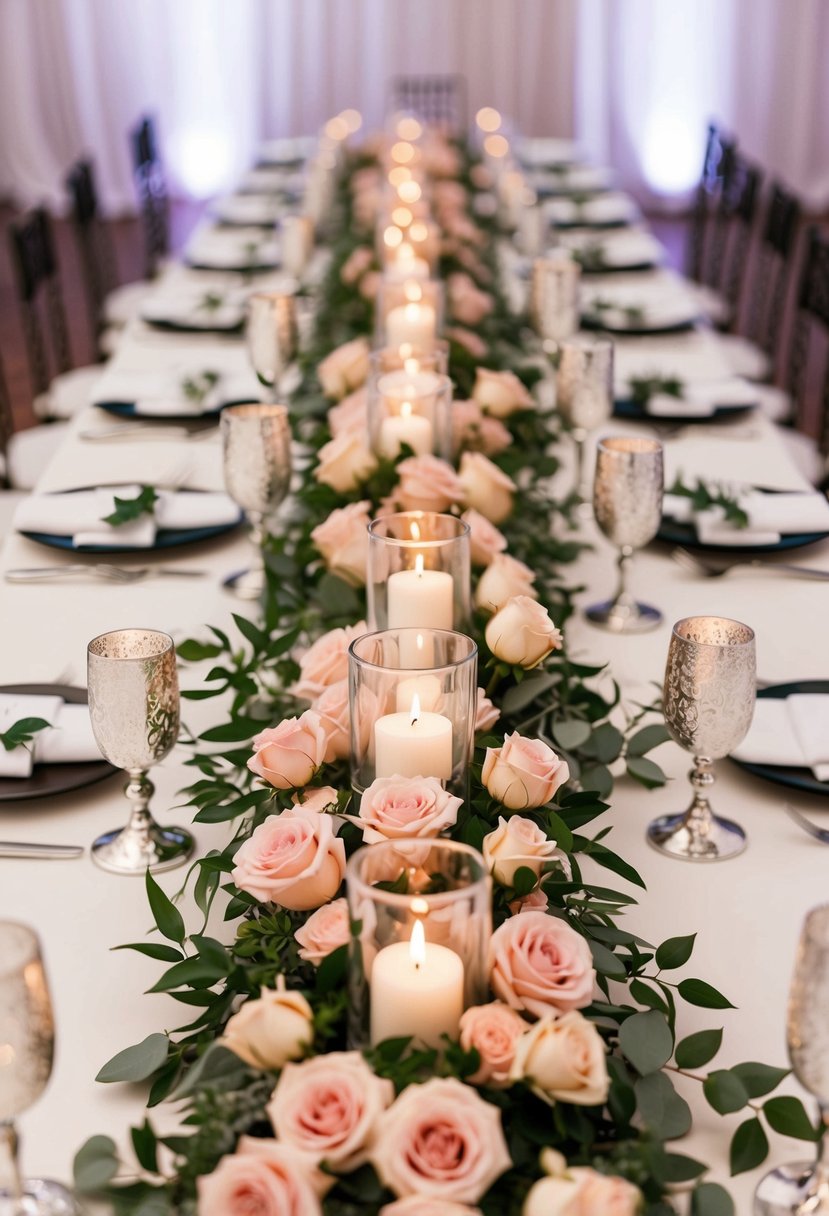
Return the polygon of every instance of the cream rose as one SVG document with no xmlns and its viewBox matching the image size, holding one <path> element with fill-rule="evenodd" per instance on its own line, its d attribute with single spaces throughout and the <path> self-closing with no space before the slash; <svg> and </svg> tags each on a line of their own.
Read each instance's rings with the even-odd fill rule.
<svg viewBox="0 0 829 1216">
<path fill-rule="evenodd" d="M 267 1108 L 268 1115 L 279 1142 L 323 1162 L 332 1170 L 349 1172 L 362 1164 L 376 1135 L 381 1117 L 394 1098 L 394 1087 L 390 1080 L 376 1076 L 359 1052 L 333 1052 L 285 1066 Z"/>
<path fill-rule="evenodd" d="M 289 690 L 294 697 L 312 702 L 329 686 L 348 678 L 348 649 L 352 641 L 366 633 L 366 622 L 362 621 L 355 625 L 331 630 L 320 636 L 307 651 L 299 657 L 300 678 Z"/>
<path fill-rule="evenodd" d="M 481 291 L 467 273 L 457 273 L 449 276 L 447 285 L 450 308 L 453 318 L 463 325 L 477 326 L 492 312 L 494 305 L 493 297 L 488 293 Z"/>
<path fill-rule="evenodd" d="M 254 754 L 247 761 L 247 768 L 277 789 L 288 789 L 307 785 L 323 762 L 328 745 L 328 736 L 318 715 L 313 710 L 306 710 L 301 716 L 285 719 L 275 727 L 266 729 L 253 739 Z"/>
<path fill-rule="evenodd" d="M 499 609 L 486 626 L 485 636 L 488 647 L 495 656 L 507 663 L 530 669 L 538 664 L 552 651 L 561 647 L 563 641 L 561 632 L 553 623 L 547 610 L 528 595 L 522 594 L 511 598 Z"/>
<path fill-rule="evenodd" d="M 327 418 L 329 427 L 332 437 L 336 438 L 344 434 L 349 434 L 364 437 L 368 430 L 368 416 L 367 389 L 363 387 L 350 394 L 328 410 Z"/>
<path fill-rule="evenodd" d="M 527 1081 L 541 1097 L 579 1105 L 599 1105 L 607 1100 L 609 1085 L 605 1045 L 596 1027 L 575 1009 L 560 1016 L 551 1014 L 544 1017 L 525 1033 L 516 1045 L 510 1079 Z"/>
<path fill-rule="evenodd" d="M 531 820 L 515 814 L 508 819 L 499 816 L 498 827 L 484 837 L 482 851 L 486 865 L 498 882 L 505 886 L 512 886 L 516 871 L 522 867 L 530 868 L 538 880 L 547 863 L 553 860 L 561 859 L 562 855 L 554 840 L 549 840 L 544 830 Z"/>
<path fill-rule="evenodd" d="M 569 778 L 569 767 L 546 743 L 538 739 L 529 739 L 515 732 L 505 736 L 502 748 L 488 748 L 482 769 L 482 780 L 490 795 L 510 810 L 527 810 L 544 805 L 550 801 L 556 792 Z"/>
<path fill-rule="evenodd" d="M 484 516 L 473 508 L 463 512 L 462 519 L 470 528 L 471 559 L 474 566 L 489 566 L 496 556 L 507 549 L 507 538 Z"/>
<path fill-rule="evenodd" d="M 337 804 L 338 796 L 337 790 L 330 786 L 306 788 L 293 796 L 292 801 L 295 806 L 302 806 L 305 810 L 323 813 Z"/>
<path fill-rule="evenodd" d="M 345 396 L 349 391 L 359 388 L 368 379 L 370 346 L 366 338 L 360 337 L 346 343 L 337 348 L 318 364 L 317 374 L 325 396 L 338 400 Z"/>
<path fill-rule="evenodd" d="M 603 1175 L 589 1168 L 575 1167 L 563 1175 L 544 1178 L 535 1183 L 526 1197 L 521 1216 L 635 1216 L 642 1209 L 642 1195 L 638 1188 L 621 1177 Z"/>
<path fill-rule="evenodd" d="M 298 804 L 266 819 L 237 850 L 232 878 L 236 886 L 263 902 L 271 901 L 291 910 L 303 911 L 317 908 L 335 895 L 344 877 L 346 857 L 343 841 L 335 836 L 332 817 Z"/>
<path fill-rule="evenodd" d="M 512 371 L 495 371 L 478 367 L 472 396 L 485 412 L 499 419 L 505 418 L 517 411 L 534 408 L 534 399 L 522 381 Z"/>
<path fill-rule="evenodd" d="M 479 579 L 474 596 L 476 607 L 484 611 L 495 613 L 510 600 L 519 597 L 535 598 L 536 592 L 532 589 L 536 574 L 525 564 L 505 553 L 497 553 Z"/>
<path fill-rule="evenodd" d="M 368 479 L 377 466 L 377 460 L 362 436 L 345 432 L 326 443 L 318 452 L 318 463 L 313 470 L 316 480 L 329 486 L 337 492 L 343 494 L 349 493 Z"/>
<path fill-rule="evenodd" d="M 289 1061 L 300 1058 L 313 1041 L 313 1011 L 304 996 L 299 992 L 286 990 L 284 976 L 279 976 L 275 990 L 263 988 L 259 999 L 248 999 L 238 1012 L 229 1018 L 220 1042 L 251 1066 L 263 1069 L 280 1069 Z"/>
<path fill-rule="evenodd" d="M 485 694 L 483 689 L 478 687 L 476 691 L 476 714 L 474 728 L 475 732 L 481 732 L 488 731 L 500 719 L 500 711 Z"/>
<path fill-rule="evenodd" d="M 348 681 L 344 680 L 328 686 L 313 703 L 312 708 L 318 715 L 326 737 L 325 762 L 330 763 L 338 759 L 345 759 L 349 757 L 351 748 L 350 729 L 350 710 Z"/>
<path fill-rule="evenodd" d="M 462 326 L 454 326 L 446 329 L 446 337 L 465 349 L 475 359 L 485 358 L 488 350 L 486 343 L 478 334 Z"/>
<path fill-rule="evenodd" d="M 523 1009 L 538 1018 L 555 1011 L 566 1012 L 589 1005 L 592 999 L 594 972 L 590 949 L 584 938 L 561 919 L 540 911 L 530 911 L 508 919 L 499 926 L 490 941 L 489 953 L 491 986 L 497 996 L 515 1009 Z"/>
<path fill-rule="evenodd" d="M 479 1208 L 472 1208 L 464 1204 L 448 1203 L 441 1199 L 418 1196 L 411 1196 L 383 1206 L 380 1210 L 379 1216 L 482 1216 Z"/>
<path fill-rule="evenodd" d="M 397 465 L 399 482 L 394 495 L 402 510 L 419 510 L 443 512 L 453 505 L 464 502 L 464 489 L 454 469 L 445 461 L 430 454 L 406 458 Z"/>
<path fill-rule="evenodd" d="M 273 1141 L 250 1137 L 241 1137 L 234 1154 L 223 1156 L 214 1172 L 197 1178 L 198 1216 L 273 1216 L 323 1216 L 320 1201 L 315 1191 L 313 1175 L 290 1149 Z"/>
<path fill-rule="evenodd" d="M 480 1065 L 474 1074 L 467 1078 L 468 1083 L 475 1085 L 487 1085 L 497 1088 L 507 1087 L 511 1082 L 511 1071 L 516 1044 L 528 1027 L 517 1012 L 502 1002 L 496 1001 L 486 1005 L 471 1007 L 463 1013 L 460 1023 L 460 1043 L 465 1051 L 477 1050 L 480 1057 Z"/>
<path fill-rule="evenodd" d="M 366 500 L 333 511 L 325 522 L 314 528 L 311 533 L 311 540 L 322 555 L 328 569 L 354 586 L 365 586 L 368 554 L 368 526 L 370 522 L 371 503 Z"/>
<path fill-rule="evenodd" d="M 493 456 L 507 449 L 512 444 L 512 436 L 508 429 L 499 419 L 484 415 L 480 424 L 479 431 L 480 440 L 478 445 L 486 455 Z"/>
<path fill-rule="evenodd" d="M 374 254 L 371 248 L 367 246 L 357 246 L 343 263 L 340 272 L 340 280 L 347 285 L 354 285 L 371 266 L 374 260 Z"/>
<path fill-rule="evenodd" d="M 295 940 L 300 944 L 299 957 L 317 967 L 329 954 L 350 942 L 350 921 L 347 900 L 341 897 L 321 907 L 311 914 L 302 926 L 295 930 Z"/>
<path fill-rule="evenodd" d="M 499 420 L 484 415 L 475 401 L 452 401 L 453 448 L 456 453 L 465 449 L 482 451 L 488 455 L 494 455 L 510 446 L 512 439 L 509 431 Z"/>
<path fill-rule="evenodd" d="M 499 1109 L 479 1097 L 474 1089 L 455 1079 L 434 1078 L 423 1084 L 407 1086 L 382 1119 L 377 1140 L 371 1152 L 371 1159 L 382 1182 L 400 1197 L 415 1195 L 451 1202 L 475 1203 L 511 1164 L 503 1134 Z"/>
<path fill-rule="evenodd" d="M 494 524 L 500 523 L 511 514 L 513 507 L 513 495 L 517 487 L 514 482 L 484 455 L 477 452 L 465 452 L 461 459 L 459 478 L 468 505 L 478 511 Z"/>
<path fill-rule="evenodd" d="M 462 800 L 445 790 L 438 779 L 430 777 L 393 777 L 378 778 L 363 792 L 358 816 L 351 820 L 362 829 L 364 842 L 370 844 L 389 839 L 412 837 L 433 837 L 455 824 Z"/>
</svg>

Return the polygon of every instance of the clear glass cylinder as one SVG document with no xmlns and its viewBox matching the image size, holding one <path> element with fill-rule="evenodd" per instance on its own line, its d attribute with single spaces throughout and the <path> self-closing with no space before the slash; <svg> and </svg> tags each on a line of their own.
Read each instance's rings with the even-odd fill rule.
<svg viewBox="0 0 829 1216">
<path fill-rule="evenodd" d="M 530 285 L 529 310 L 532 325 L 544 342 L 559 343 L 570 337 L 579 329 L 580 319 L 579 291 L 581 268 L 569 252 L 561 249 L 533 262 Z"/>
<path fill-rule="evenodd" d="M 612 341 L 602 337 L 577 336 L 562 343 L 556 378 L 556 404 L 558 412 L 571 428 L 588 432 L 595 429 L 610 418 L 613 407 L 613 389 L 614 349 Z"/>
<path fill-rule="evenodd" d="M 367 399 L 369 438 L 372 449 L 382 458 L 395 460 L 407 446 L 416 455 L 434 454 L 447 460 L 451 459 L 453 438 L 452 421 L 452 383 L 449 377 L 427 370 L 411 371 L 405 369 L 386 373 L 374 382 Z"/>
<path fill-rule="evenodd" d="M 491 931 L 491 881 L 482 856 L 466 844 L 440 839 L 419 839 L 380 842 L 360 849 L 348 862 L 346 882 L 352 933 L 349 970 L 349 1047 L 358 1050 L 390 1038 L 411 1036 L 418 1046 L 444 1047 L 443 1035 L 458 1038 L 460 1017 L 466 1008 L 488 1001 L 487 952 Z"/>
<path fill-rule="evenodd" d="M 434 348 L 443 325 L 443 284 L 437 280 L 406 279 L 402 281 L 383 276 L 376 300 L 376 345 L 400 348 L 408 346 L 430 351 Z"/>
<path fill-rule="evenodd" d="M 435 777 L 449 790 L 465 800 L 468 792 L 468 772 L 472 756 L 476 699 L 477 647 L 472 639 L 458 632 L 434 628 L 403 627 L 376 631 L 356 639 L 349 648 L 349 693 L 351 728 L 351 773 L 353 790 L 360 795 L 379 777 Z"/>
<path fill-rule="evenodd" d="M 369 524 L 369 543 L 367 569 L 368 629 L 375 630 L 406 627 L 448 629 L 467 633 L 471 617 L 471 555 L 469 526 L 456 516 L 422 511 L 392 513 Z"/>
</svg>

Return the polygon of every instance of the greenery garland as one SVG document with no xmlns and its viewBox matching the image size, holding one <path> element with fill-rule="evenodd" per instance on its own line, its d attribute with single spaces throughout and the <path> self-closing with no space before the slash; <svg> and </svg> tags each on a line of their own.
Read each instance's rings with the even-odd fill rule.
<svg viewBox="0 0 829 1216">
<path fill-rule="evenodd" d="M 167 992 L 190 1011 L 191 1019 L 172 1034 L 158 1033 L 116 1055 L 97 1075 L 100 1082 L 148 1082 L 148 1108 L 170 1098 L 182 1104 L 182 1133 L 159 1137 L 148 1116 L 131 1134 L 140 1174 L 120 1163 L 112 1139 L 96 1135 L 76 1154 L 75 1177 L 79 1192 L 103 1196 L 120 1211 L 150 1216 L 198 1211 L 197 1186 L 245 1137 L 272 1138 L 267 1109 L 280 1068 L 253 1066 L 221 1042 L 231 1014 L 282 984 L 313 1011 L 312 1041 L 302 1048 L 309 1057 L 345 1050 L 345 945 L 315 964 L 304 957 L 296 937 L 309 915 L 256 898 L 230 880 L 238 849 L 265 820 L 292 808 L 297 791 L 264 785 L 250 772 L 251 741 L 260 731 L 302 709 L 290 691 L 302 674 L 296 655 L 326 631 L 352 625 L 364 616 L 364 590 L 327 569 L 311 534 L 332 512 L 363 501 L 378 509 L 397 484 L 396 462 L 381 463 L 345 495 L 316 480 L 317 454 L 330 437 L 327 402 L 317 386 L 316 367 L 331 350 L 371 330 L 372 304 L 342 273 L 350 258 L 372 239 L 354 212 L 351 185 L 372 160 L 352 157 L 331 218 L 329 273 L 314 297 L 316 324 L 292 418 L 295 435 L 309 453 L 300 488 L 267 547 L 268 591 L 257 621 L 235 616 L 236 637 L 218 628 L 178 646 L 183 661 L 212 664 L 196 688 L 182 694 L 193 701 L 222 696 L 223 721 L 189 741 L 194 780 L 186 792 L 198 823 L 229 824 L 229 843 L 198 859 L 188 874 L 204 923 L 190 931 L 177 908 L 148 873 L 145 885 L 160 939 L 124 945 L 167 965 L 151 992 Z M 518 1216 L 545 1170 L 571 1189 L 581 1185 L 578 1166 L 626 1179 L 638 1188 L 636 1202 L 647 1216 L 668 1216 L 675 1187 L 691 1188 L 695 1216 L 728 1216 L 734 1205 L 722 1186 L 704 1181 L 707 1165 L 667 1147 L 691 1128 L 691 1109 L 674 1088 L 672 1074 L 694 1075 L 716 1112 L 749 1111 L 730 1142 L 733 1173 L 758 1166 L 768 1147 L 760 1116 L 777 1132 L 812 1141 L 820 1135 L 796 1097 L 766 1097 L 788 1073 L 756 1062 L 704 1072 L 723 1041 L 720 1027 L 680 1037 L 678 1001 L 719 1011 L 731 1003 L 702 979 L 678 976 L 693 952 L 694 934 L 654 944 L 624 929 L 618 919 L 635 900 L 631 894 L 596 880 L 597 866 L 635 886 L 645 887 L 637 872 L 607 845 L 614 765 L 647 787 L 664 783 L 662 771 L 645 754 L 668 736 L 647 705 L 620 724 L 618 686 L 607 695 L 603 668 L 574 661 L 559 647 L 530 669 L 503 661 L 486 646 L 486 614 L 477 613 L 474 625 L 482 683 L 500 713 L 498 734 L 478 732 L 469 801 L 446 834 L 479 848 L 506 810 L 481 780 L 487 749 L 502 746 L 501 732 L 527 733 L 554 748 L 569 767 L 570 780 L 552 800 L 523 814 L 558 850 L 539 874 L 524 865 L 495 885 L 494 926 L 506 924 L 517 902 L 534 898 L 588 944 L 600 997 L 582 1010 L 607 1050 L 608 1096 L 594 1105 L 552 1099 L 525 1077 L 507 1087 L 479 1084 L 477 1093 L 499 1113 L 511 1164 L 478 1200 L 484 1216 Z M 562 571 L 582 547 L 573 536 L 569 500 L 556 501 L 549 492 L 561 430 L 556 416 L 535 408 L 515 411 L 506 420 L 512 443 L 493 460 L 519 484 L 520 508 L 502 526 L 510 554 L 534 570 L 538 596 L 562 626 L 572 610 L 572 593 Z M 466 148 L 457 148 L 460 176 L 477 217 L 471 240 L 455 240 L 442 259 L 441 275 L 468 274 L 492 295 L 492 307 L 474 333 L 486 344 L 485 367 L 513 371 L 531 388 L 545 370 L 522 320 L 510 314 L 499 286 L 494 223 L 474 208 L 478 168 Z M 479 1052 L 452 1041 L 440 1056 L 394 1039 L 365 1054 L 374 1075 L 392 1082 L 395 1094 L 435 1076 L 465 1082 L 482 1066 Z M 321 1208 L 329 1216 L 377 1213 L 395 1198 L 371 1163 L 335 1172 Z M 346 763 L 341 759 L 320 766 L 312 788 L 332 787 L 332 813 L 348 812 L 351 794 Z M 449 370 L 461 395 L 473 392 L 477 362 L 455 329 Z M 205 932 L 219 891 L 236 936 L 228 946 Z M 340 820 L 339 836 L 348 855 L 363 842 L 354 820 Z M 362 280 L 374 273 L 366 252 Z"/>
</svg>

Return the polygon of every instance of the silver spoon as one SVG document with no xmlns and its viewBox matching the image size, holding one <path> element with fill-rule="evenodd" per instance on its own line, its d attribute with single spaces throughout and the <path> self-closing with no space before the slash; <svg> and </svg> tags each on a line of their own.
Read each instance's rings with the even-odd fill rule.
<svg viewBox="0 0 829 1216">
<path fill-rule="evenodd" d="M 671 554 L 672 558 L 685 569 L 701 577 L 714 579 L 722 577 L 734 570 L 743 567 L 761 568 L 765 571 L 779 571 L 817 580 L 829 580 L 829 571 L 794 564 L 764 561 L 760 559 L 747 559 L 734 562 L 728 565 L 721 565 L 701 558 L 682 547 L 676 547 Z"/>
<path fill-rule="evenodd" d="M 799 812 L 795 807 L 790 804 L 785 804 L 785 809 L 790 818 L 801 828 L 814 838 L 823 843 L 829 844 L 829 829 L 820 828 L 814 824 Z"/>
</svg>

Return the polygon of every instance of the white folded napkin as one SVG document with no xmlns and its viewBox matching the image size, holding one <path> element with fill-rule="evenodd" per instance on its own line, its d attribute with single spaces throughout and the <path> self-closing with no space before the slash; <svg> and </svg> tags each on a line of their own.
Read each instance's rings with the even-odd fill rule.
<svg viewBox="0 0 829 1216">
<path fill-rule="evenodd" d="M 597 165 L 571 165 L 558 171 L 540 170 L 528 174 L 527 183 L 532 189 L 564 195 L 570 193 L 583 193 L 606 190 L 612 184 L 614 175 L 610 168 Z"/>
<path fill-rule="evenodd" d="M 580 160 L 580 151 L 578 146 L 573 140 L 551 137 L 521 137 L 518 142 L 518 156 L 525 164 L 541 166 L 546 165 L 571 164 Z"/>
<path fill-rule="evenodd" d="M 749 547 L 779 543 L 781 536 L 815 532 L 829 532 L 829 504 L 823 494 L 818 492 L 767 494 L 753 490 L 737 495 L 739 504 L 748 516 L 748 526 L 740 529 L 726 520 L 722 508 L 716 507 L 696 514 L 694 520 L 699 540 L 703 543 L 741 547 Z"/>
<path fill-rule="evenodd" d="M 124 547 L 147 548 L 154 543 L 156 532 L 156 520 L 148 514 L 117 527 L 105 523 L 104 518 L 115 510 L 114 496 L 128 499 L 137 497 L 141 490 L 140 485 L 129 485 L 112 489 L 99 489 L 61 494 L 33 494 L 22 500 L 15 511 L 13 522 L 15 530 L 22 532 L 41 532 L 59 536 L 72 536 L 74 546 L 117 544 Z"/>
<path fill-rule="evenodd" d="M 661 264 L 665 257 L 665 249 L 651 233 L 638 229 L 623 229 L 600 234 L 579 232 L 562 232 L 557 236 L 562 245 L 575 251 L 598 249 L 601 265 L 621 271 L 624 267 L 655 266 Z"/>
<path fill-rule="evenodd" d="M 61 701 L 55 718 L 51 718 L 52 727 L 35 736 L 33 743 L 35 763 L 76 763 L 101 760 L 103 757 L 93 733 L 88 706 L 84 704 L 68 704 Z"/>
<path fill-rule="evenodd" d="M 645 407 L 648 414 L 654 416 L 710 417 L 718 408 L 730 406 L 755 406 L 758 398 L 756 387 L 749 382 L 738 377 L 715 380 L 683 383 L 680 397 L 664 393 L 653 393 Z"/>
<path fill-rule="evenodd" d="M 693 523 L 694 511 L 691 499 L 682 495 L 676 495 L 665 493 L 663 499 L 663 514 L 676 522 L 685 523 Z"/>
<path fill-rule="evenodd" d="M 273 197 L 269 195 L 245 194 L 235 194 L 217 200 L 212 209 L 215 216 L 225 223 L 237 225 L 271 225 L 278 219 L 280 209 Z"/>
<path fill-rule="evenodd" d="M 63 702 L 60 696 L 32 695 L 1 693 L 0 698 L 0 733 L 4 733 L 17 722 L 24 718 L 37 717 L 51 722 L 55 722 Z M 25 779 L 31 776 L 34 761 L 33 748 L 34 739 L 31 744 L 18 746 L 9 752 L 0 745 L 0 777 Z M 88 710 L 83 706 L 88 720 Z"/>
<path fill-rule="evenodd" d="M 161 491 L 155 509 L 155 518 L 158 527 L 162 529 L 182 529 L 229 525 L 235 523 L 239 517 L 239 508 L 226 493 L 218 492 L 195 492 L 182 490 L 177 492 Z"/>
<path fill-rule="evenodd" d="M 186 259 L 192 265 L 202 265 L 217 269 L 243 269 L 247 266 L 277 266 L 279 262 L 277 242 L 274 237 L 263 233 L 261 229 L 236 228 L 232 229 L 211 228 L 199 230 L 187 246 Z"/>
<path fill-rule="evenodd" d="M 781 538 L 780 532 L 770 529 L 762 530 L 749 528 L 738 528 L 726 519 L 723 509 L 719 507 L 715 507 L 695 513 L 694 522 L 698 539 L 702 544 L 726 547 L 748 548 L 778 544 Z"/>
<path fill-rule="evenodd" d="M 229 293 L 213 292 L 181 287 L 159 288 L 142 304 L 141 318 L 149 323 L 185 326 L 189 328 L 210 330 L 217 329 L 232 329 L 242 324 L 244 317 L 244 304 Z M 205 302 L 207 297 L 214 294 L 221 297 L 221 303 L 213 307 L 208 307 Z"/>
<path fill-rule="evenodd" d="M 220 373 L 214 369 L 181 367 L 157 372 L 106 372 L 104 381 L 95 394 L 93 404 L 116 402 L 132 403 L 138 416 L 161 417 L 191 414 L 195 417 L 214 411 L 227 401 L 261 401 L 263 390 L 252 371 Z M 200 399 L 187 396 L 183 389 L 188 379 L 198 383 L 204 375 L 206 369 L 219 376 L 216 382 Z"/>
<path fill-rule="evenodd" d="M 795 694 L 783 700 L 761 698 L 757 700 L 753 720 L 746 738 L 732 753 L 734 758 L 751 763 L 810 768 L 818 781 L 829 781 L 829 696 L 822 694 Z"/>
<path fill-rule="evenodd" d="M 582 225 L 595 225 L 631 222 L 638 217 L 638 209 L 633 199 L 623 193 L 606 193 L 579 204 L 568 198 L 554 198 L 545 202 L 544 208 L 552 223 Z"/>
</svg>

